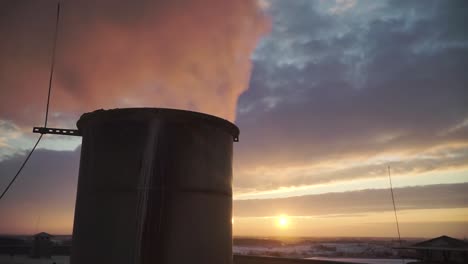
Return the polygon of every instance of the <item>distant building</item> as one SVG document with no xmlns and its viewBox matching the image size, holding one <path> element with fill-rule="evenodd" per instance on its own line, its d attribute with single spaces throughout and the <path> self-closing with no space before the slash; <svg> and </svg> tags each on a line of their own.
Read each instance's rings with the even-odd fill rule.
<svg viewBox="0 0 468 264">
<path fill-rule="evenodd" d="M 44 232 L 42 232 L 33 236 L 33 240 L 31 253 L 31 257 L 34 258 L 50 258 L 52 254 L 53 244 L 51 240 L 52 236 L 52 235 L 49 234 Z"/>
<path fill-rule="evenodd" d="M 416 257 L 422 261 L 422 263 L 468 263 L 468 243 L 462 240 L 461 240 L 446 236 L 442 236 L 418 243 L 411 246 L 399 248 L 400 249 L 408 250 L 412 250 L 416 251 Z"/>
</svg>

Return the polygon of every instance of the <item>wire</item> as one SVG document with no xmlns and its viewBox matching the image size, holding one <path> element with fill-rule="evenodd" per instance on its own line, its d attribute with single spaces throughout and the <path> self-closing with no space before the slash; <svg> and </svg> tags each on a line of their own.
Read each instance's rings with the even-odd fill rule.
<svg viewBox="0 0 468 264">
<path fill-rule="evenodd" d="M 6 188 L 2 193 L 0 197 L 0 201 L 2 199 L 9 189 L 14 182 L 25 166 L 30 157 L 35 150 L 37 146 L 42 138 L 43 134 L 41 134 L 30 152 L 29 153 L 19 169 L 16 174 L 10 182 Z"/>
<path fill-rule="evenodd" d="M 46 108 L 45 118 L 44 127 L 47 127 L 48 119 L 49 108 L 51 92 L 52 83 L 55 65 L 55 58 L 56 48 L 58 36 L 59 23 L 60 13 L 60 2 L 58 2 L 57 5 L 57 11 L 55 29 L 54 39 L 52 53 L 52 58 L 50 74 L 49 80 L 48 93 Z"/>
<path fill-rule="evenodd" d="M 47 127 L 49 110 L 51 90 L 54 70 L 55 64 L 55 58 L 56 48 L 58 36 L 59 21 L 60 15 L 60 0 L 57 4 L 57 11 L 55 29 L 54 39 L 52 53 L 52 58 L 50 74 L 49 80 L 48 93 L 46 108 L 45 115 L 44 127 Z M 10 188 L 25 166 L 32 154 L 35 150 L 42 138 L 43 134 L 41 134 L 31 150 L 15 175 L 0 196 L 0 201 Z"/>
</svg>

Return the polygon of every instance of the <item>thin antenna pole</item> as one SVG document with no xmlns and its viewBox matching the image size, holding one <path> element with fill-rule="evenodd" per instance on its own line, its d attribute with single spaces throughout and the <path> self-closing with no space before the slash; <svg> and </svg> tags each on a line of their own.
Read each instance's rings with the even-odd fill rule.
<svg viewBox="0 0 468 264">
<path fill-rule="evenodd" d="M 398 218 L 397 215 L 397 211 L 395 203 L 393 188 L 391 177 L 391 173 L 390 166 L 388 166 L 387 169 L 388 169 L 388 173 L 390 188 L 392 200 L 394 212 L 396 225 L 398 234 L 399 247 L 401 248 L 402 246 L 400 231 Z M 405 262 L 404 258 L 402 258 L 402 263 L 404 264 Z"/>
<path fill-rule="evenodd" d="M 52 83 L 54 71 L 55 63 L 55 58 L 56 48 L 58 36 L 59 23 L 60 13 L 60 0 L 57 4 L 57 11 L 55 29 L 54 39 L 52 53 L 52 58 L 50 74 L 49 80 L 48 93 L 46 109 L 44 127 L 47 127 L 48 119 L 49 108 L 51 92 Z"/>
<path fill-rule="evenodd" d="M 397 215 L 397 211 L 395 203 L 393 188 L 392 184 L 391 175 L 390 166 L 388 166 L 388 174 L 390 186 L 391 193 L 393 206 L 394 210 L 395 219 L 397 228 L 399 241 L 400 247 L 402 246 L 401 239 L 399 224 L 398 218 Z"/>
<path fill-rule="evenodd" d="M 41 216 L 39 215 L 36 222 L 35 232 L 36 234 L 39 233 L 39 227 Z"/>
</svg>

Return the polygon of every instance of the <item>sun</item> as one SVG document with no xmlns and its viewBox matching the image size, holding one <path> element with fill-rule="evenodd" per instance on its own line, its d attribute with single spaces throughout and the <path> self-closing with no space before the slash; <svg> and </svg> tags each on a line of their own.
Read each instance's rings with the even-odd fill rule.
<svg viewBox="0 0 468 264">
<path fill-rule="evenodd" d="M 277 219 L 277 225 L 281 228 L 286 228 L 288 226 L 289 222 L 288 216 L 286 215 L 280 215 Z"/>
</svg>

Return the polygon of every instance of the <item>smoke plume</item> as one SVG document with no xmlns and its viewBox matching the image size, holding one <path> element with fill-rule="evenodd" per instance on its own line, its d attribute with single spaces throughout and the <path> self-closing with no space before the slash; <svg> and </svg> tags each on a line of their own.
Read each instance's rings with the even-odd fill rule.
<svg viewBox="0 0 468 264">
<path fill-rule="evenodd" d="M 251 68 L 250 57 L 259 39 L 268 29 L 268 20 L 258 2 L 254 0 L 180 0 L 162 1 L 90 1 L 71 1 L 62 3 L 62 9 L 51 106 L 52 117 L 56 124 L 87 111 L 102 108 L 135 107 L 166 107 L 188 109 L 216 115 L 234 121 L 238 96 L 248 88 Z M 55 18 L 54 2 L 44 1 L 17 1 L 6 4 L 0 14 L 0 35 L 10 37 L 0 41 L 0 119 L 11 120 L 20 125 L 32 123 L 39 124 L 44 111 Z"/>
</svg>

